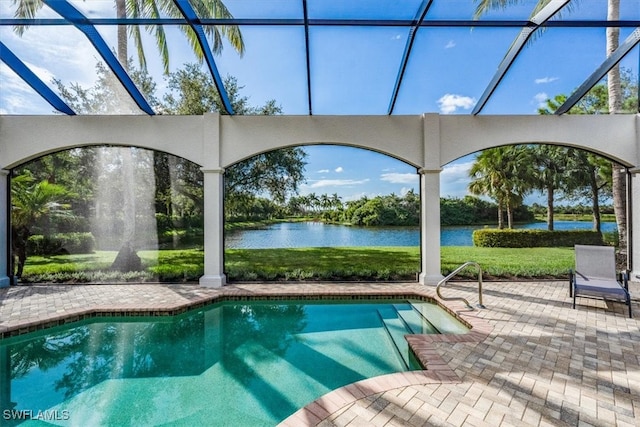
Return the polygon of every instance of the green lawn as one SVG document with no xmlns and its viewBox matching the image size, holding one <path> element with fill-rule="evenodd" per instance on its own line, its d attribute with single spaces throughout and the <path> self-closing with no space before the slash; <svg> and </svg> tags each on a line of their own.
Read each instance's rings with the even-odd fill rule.
<svg viewBox="0 0 640 427">
<path fill-rule="evenodd" d="M 349 247 L 341 248 L 256 249 L 250 250 L 239 249 L 227 250 L 225 258 L 228 280 L 415 280 L 420 267 L 419 249 L 414 247 Z M 121 273 L 108 270 L 116 255 L 116 251 L 98 251 L 93 254 L 28 257 L 23 279 L 29 282 L 90 282 L 113 281 L 160 281 L 171 282 L 196 281 L 203 273 L 203 251 L 198 249 L 183 250 L 139 251 L 145 269 L 143 272 Z M 573 248 L 526 248 L 522 249 L 463 247 L 442 247 L 441 252 L 442 273 L 446 275 L 466 261 L 477 261 L 482 267 L 486 278 L 526 279 L 535 278 L 566 278 L 568 270 L 573 267 Z M 462 278 L 475 275 L 471 269 L 461 273 Z"/>
<path fill-rule="evenodd" d="M 592 222 L 593 218 L 592 214 L 570 214 L 554 213 L 554 221 L 577 221 Z M 601 221 L 606 222 L 616 222 L 615 214 L 600 214 Z M 543 214 L 535 215 L 535 219 L 539 221 L 546 222 L 548 218 Z"/>
</svg>

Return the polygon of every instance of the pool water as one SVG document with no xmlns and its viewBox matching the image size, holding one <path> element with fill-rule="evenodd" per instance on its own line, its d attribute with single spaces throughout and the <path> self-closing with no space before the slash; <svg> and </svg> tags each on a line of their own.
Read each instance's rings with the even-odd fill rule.
<svg viewBox="0 0 640 427">
<path fill-rule="evenodd" d="M 358 380 L 389 373 L 420 368 L 411 355 L 403 335 L 411 333 L 465 333 L 467 329 L 435 304 L 419 301 L 298 301 L 224 302 L 173 317 L 144 317 L 98 318 L 0 341 L 0 397 L 2 424 L 49 425 L 111 425 L 115 426 L 178 425 L 272 426 L 327 392 Z"/>
</svg>

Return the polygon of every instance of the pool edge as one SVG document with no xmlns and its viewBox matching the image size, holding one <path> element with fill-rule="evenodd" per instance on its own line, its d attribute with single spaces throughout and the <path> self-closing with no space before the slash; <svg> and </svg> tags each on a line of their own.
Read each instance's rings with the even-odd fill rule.
<svg viewBox="0 0 640 427">
<path fill-rule="evenodd" d="M 78 308 L 47 314 L 17 322 L 8 326 L 0 326 L 0 339 L 8 338 L 54 327 L 78 321 L 101 317 L 148 316 L 175 316 L 190 310 L 195 309 L 219 302 L 232 301 L 283 299 L 317 300 L 324 299 L 352 299 L 356 300 L 390 298 L 408 299 L 417 298 L 436 303 L 451 315 L 455 317 L 469 328 L 471 333 L 477 326 L 470 322 L 464 312 L 469 310 L 465 307 L 440 300 L 435 293 L 427 289 L 419 289 L 424 285 L 416 285 L 406 289 L 398 289 L 392 285 L 388 290 L 355 289 L 352 287 L 347 290 L 332 287 L 319 286 L 315 291 L 289 289 L 285 290 L 274 289 L 262 284 L 250 284 L 243 286 L 235 286 L 231 285 L 213 290 L 200 291 L 192 300 L 165 303 L 161 306 L 150 306 L 121 304 L 120 306 L 96 304 L 82 308 Z M 103 285 L 46 285 L 49 287 L 105 286 Z M 257 285 L 260 289 L 246 289 Z"/>
</svg>

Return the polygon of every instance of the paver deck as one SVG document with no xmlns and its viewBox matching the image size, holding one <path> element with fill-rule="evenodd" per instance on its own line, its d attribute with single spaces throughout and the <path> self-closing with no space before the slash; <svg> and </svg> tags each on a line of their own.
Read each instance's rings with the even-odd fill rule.
<svg viewBox="0 0 640 427">
<path fill-rule="evenodd" d="M 440 425 L 494 426 L 501 425 L 528 426 L 640 426 L 640 312 L 637 300 L 632 301 L 635 318 L 629 319 L 624 304 L 579 298 L 576 310 L 571 308 L 567 282 L 484 282 L 484 310 L 470 311 L 458 302 L 446 302 L 446 306 L 473 326 L 471 334 L 449 337 L 409 336 L 410 344 L 426 366 L 427 370 L 392 374 L 360 381 L 329 393 L 284 420 L 282 426 L 405 426 Z M 99 313 L 160 313 L 178 312 L 192 305 L 204 304 L 222 296 L 254 296 L 285 295 L 407 294 L 434 295 L 434 288 L 410 283 L 376 284 L 303 283 L 299 284 L 236 284 L 217 289 L 207 289 L 194 285 L 127 284 L 123 285 L 32 285 L 0 289 L 0 335 L 10 335 Z M 443 294 L 464 297 L 473 303 L 477 301 L 477 289 L 473 283 L 449 283 Z M 632 282 L 632 296 L 640 296 L 640 285 Z"/>
</svg>

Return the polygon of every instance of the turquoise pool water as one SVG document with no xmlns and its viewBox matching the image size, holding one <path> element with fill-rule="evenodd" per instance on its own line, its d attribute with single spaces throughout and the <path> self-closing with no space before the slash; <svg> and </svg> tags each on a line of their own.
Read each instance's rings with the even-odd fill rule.
<svg viewBox="0 0 640 427">
<path fill-rule="evenodd" d="M 224 302 L 173 317 L 143 317 L 98 318 L 0 341 L 0 397 L 2 425 L 44 425 L 119 426 L 173 425 L 272 426 L 328 391 L 362 379 L 384 374 L 419 368 L 411 356 L 403 336 L 409 333 L 463 333 L 468 330 L 435 304 L 419 301 L 389 301 L 371 300 L 366 302 L 342 301 L 284 301 Z"/>
</svg>

